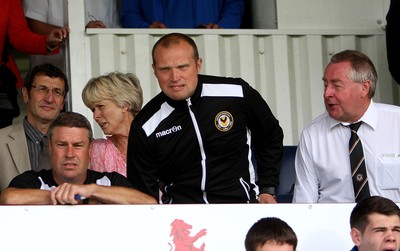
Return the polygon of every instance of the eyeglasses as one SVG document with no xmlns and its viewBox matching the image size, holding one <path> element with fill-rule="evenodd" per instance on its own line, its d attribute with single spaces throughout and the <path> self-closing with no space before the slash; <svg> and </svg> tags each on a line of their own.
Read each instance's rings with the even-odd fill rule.
<svg viewBox="0 0 400 251">
<path fill-rule="evenodd" d="M 52 91 L 52 94 L 57 97 L 61 97 L 65 95 L 66 93 L 65 91 L 58 88 L 50 88 L 46 86 L 42 85 L 36 86 L 32 85 L 32 87 L 36 89 L 38 93 L 40 93 L 42 95 L 46 95 L 50 92 L 48 91 Z"/>
</svg>

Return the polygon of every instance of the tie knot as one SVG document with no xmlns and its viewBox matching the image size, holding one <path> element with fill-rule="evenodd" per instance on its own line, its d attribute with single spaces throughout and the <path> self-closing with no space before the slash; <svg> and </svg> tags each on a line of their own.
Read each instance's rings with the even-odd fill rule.
<svg viewBox="0 0 400 251">
<path fill-rule="evenodd" d="M 349 125 L 349 128 L 354 131 L 357 132 L 362 122 L 360 120 L 359 122 L 352 124 Z"/>
</svg>

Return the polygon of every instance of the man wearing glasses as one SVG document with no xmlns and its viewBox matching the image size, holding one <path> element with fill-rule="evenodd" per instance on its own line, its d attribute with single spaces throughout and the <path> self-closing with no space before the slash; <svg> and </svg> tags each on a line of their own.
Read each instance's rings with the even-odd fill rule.
<svg viewBox="0 0 400 251">
<path fill-rule="evenodd" d="M 23 100 L 26 105 L 27 114 L 23 121 L 0 130 L 0 189 L 2 190 L 7 187 L 12 178 L 26 171 L 31 170 L 50 169 L 50 166 L 47 145 L 47 131 L 52 121 L 58 116 L 64 105 L 65 97 L 69 89 L 67 78 L 63 72 L 58 68 L 50 64 L 43 64 L 35 67 L 27 74 L 24 80 L 24 85 L 22 89 Z"/>
</svg>

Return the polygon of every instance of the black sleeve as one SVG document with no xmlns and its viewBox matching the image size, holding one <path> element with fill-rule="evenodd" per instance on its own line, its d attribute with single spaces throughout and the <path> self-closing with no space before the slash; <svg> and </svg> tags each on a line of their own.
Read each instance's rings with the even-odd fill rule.
<svg viewBox="0 0 400 251">
<path fill-rule="evenodd" d="M 258 177 L 257 184 L 260 188 L 260 193 L 275 193 L 275 189 L 279 183 L 279 174 L 283 151 L 283 131 L 268 105 L 259 93 L 253 88 L 246 83 L 245 82 L 244 89 L 246 102 L 248 107 L 247 115 L 248 113 L 249 128 L 251 132 L 252 146 L 257 164 L 257 175 Z"/>
<path fill-rule="evenodd" d="M 127 187 L 131 188 L 132 186 L 132 184 L 122 175 L 116 172 L 112 172 L 110 173 L 106 173 L 106 176 L 110 179 L 112 186 L 116 186 Z"/>
<path fill-rule="evenodd" d="M 389 10 L 386 17 L 387 22 L 386 29 L 386 35 L 387 57 L 389 69 L 392 76 L 399 85 L 400 83 L 400 41 L 400 0 L 391 0 Z"/>
<path fill-rule="evenodd" d="M 9 187 L 19 188 L 23 188 L 40 189 L 41 185 L 41 183 L 39 179 L 38 173 L 33 171 L 27 171 L 13 178 L 9 185 Z"/>
<path fill-rule="evenodd" d="M 159 194 L 159 189 L 158 180 L 156 174 L 158 167 L 156 161 L 154 161 L 156 158 L 152 149 L 149 141 L 145 133 L 141 127 L 140 123 L 137 123 L 135 118 L 131 126 L 129 139 L 128 143 L 127 158 L 127 176 L 128 180 L 132 183 L 133 187 L 140 191 L 153 196 L 157 201 Z"/>
</svg>

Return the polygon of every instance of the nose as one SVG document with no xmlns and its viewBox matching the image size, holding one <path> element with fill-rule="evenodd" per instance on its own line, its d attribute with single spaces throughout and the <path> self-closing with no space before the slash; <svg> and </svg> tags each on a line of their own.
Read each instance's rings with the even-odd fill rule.
<svg viewBox="0 0 400 251">
<path fill-rule="evenodd" d="M 395 233 L 392 231 L 388 231 L 388 233 L 386 237 L 386 240 L 389 241 L 395 241 L 396 240 Z"/>
<path fill-rule="evenodd" d="M 48 102 L 53 102 L 54 100 L 54 96 L 53 89 L 49 89 L 46 94 L 45 96 L 45 100 Z"/>
<path fill-rule="evenodd" d="M 98 109 L 95 108 L 93 111 L 93 116 L 95 120 L 99 118 L 100 117 L 100 113 Z"/>
<path fill-rule="evenodd" d="M 74 147 L 72 145 L 68 145 L 66 148 L 66 157 L 71 158 L 73 158 L 75 155 Z"/>
<path fill-rule="evenodd" d="M 175 82 L 179 80 L 180 78 L 179 70 L 175 68 L 172 68 L 171 73 L 171 81 Z"/>
<path fill-rule="evenodd" d="M 325 85 L 323 97 L 324 95 L 324 98 L 327 98 L 332 96 L 333 94 L 333 88 L 329 85 Z"/>
</svg>

